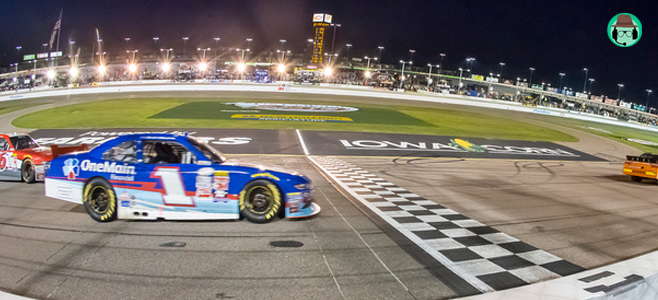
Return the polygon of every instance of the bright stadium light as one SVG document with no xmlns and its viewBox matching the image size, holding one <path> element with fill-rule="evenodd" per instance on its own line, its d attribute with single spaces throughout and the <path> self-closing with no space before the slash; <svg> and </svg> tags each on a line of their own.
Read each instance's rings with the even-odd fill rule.
<svg viewBox="0 0 658 300">
<path fill-rule="evenodd" d="M 207 68 L 207 64 L 205 62 L 201 62 L 199 65 L 199 69 L 202 71 L 205 71 Z"/>
<path fill-rule="evenodd" d="M 283 64 L 279 64 L 277 68 L 278 72 L 280 73 L 284 73 L 286 68 L 285 67 Z"/>
<path fill-rule="evenodd" d="M 76 77 L 77 77 L 78 73 L 79 72 L 77 68 L 73 67 L 71 69 L 70 67 L 69 73 L 71 76 Z"/>
<path fill-rule="evenodd" d="M 371 74 L 369 71 L 366 71 L 365 74 L 366 78 L 370 78 Z"/>
<path fill-rule="evenodd" d="M 325 73 L 327 76 L 331 76 L 333 72 L 333 69 L 331 67 L 327 67 L 326 69 L 325 67 Z"/>
<path fill-rule="evenodd" d="M 237 67 L 239 72 L 244 72 L 246 69 L 246 65 L 243 63 L 239 63 Z"/>
<path fill-rule="evenodd" d="M 170 64 L 165 62 L 162 66 L 162 70 L 166 72 L 168 72 L 170 69 Z"/>
<path fill-rule="evenodd" d="M 137 70 L 137 65 L 133 63 L 134 64 L 130 64 L 129 66 L 129 70 L 131 73 L 135 73 Z"/>
<path fill-rule="evenodd" d="M 107 69 L 105 65 L 100 65 L 98 69 L 99 73 L 101 74 L 105 74 L 105 73 Z"/>
<path fill-rule="evenodd" d="M 55 76 L 55 71 L 51 69 L 47 71 L 47 76 L 49 79 L 53 79 Z"/>
</svg>

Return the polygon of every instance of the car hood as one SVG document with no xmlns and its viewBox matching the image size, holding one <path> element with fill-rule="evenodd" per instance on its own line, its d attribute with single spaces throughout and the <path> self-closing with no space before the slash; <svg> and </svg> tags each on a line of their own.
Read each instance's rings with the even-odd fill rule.
<svg viewBox="0 0 658 300">
<path fill-rule="evenodd" d="M 230 161 L 223 164 L 223 165 L 230 166 L 235 166 L 252 168 L 260 171 L 261 172 L 270 172 L 288 174 L 300 176 L 302 175 L 296 172 L 297 171 L 287 169 L 269 166 L 250 163 L 241 162 L 237 160 L 235 161 Z"/>
</svg>

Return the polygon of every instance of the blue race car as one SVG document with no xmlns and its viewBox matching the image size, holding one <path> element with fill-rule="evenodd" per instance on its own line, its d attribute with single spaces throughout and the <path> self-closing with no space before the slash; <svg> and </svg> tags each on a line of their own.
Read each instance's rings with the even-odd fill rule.
<svg viewBox="0 0 658 300">
<path fill-rule="evenodd" d="M 118 137 L 102 144 L 90 151 L 67 154 L 52 160 L 45 182 L 46 196 L 84 205 L 86 211 L 97 222 L 107 222 L 117 219 L 215 220 L 244 218 L 257 223 L 270 222 L 274 217 L 297 218 L 313 216 L 320 212 L 320 207 L 312 202 L 311 182 L 306 176 L 265 169 L 261 167 L 228 163 L 221 153 L 207 144 L 189 136 L 165 134 L 136 134 Z"/>
</svg>

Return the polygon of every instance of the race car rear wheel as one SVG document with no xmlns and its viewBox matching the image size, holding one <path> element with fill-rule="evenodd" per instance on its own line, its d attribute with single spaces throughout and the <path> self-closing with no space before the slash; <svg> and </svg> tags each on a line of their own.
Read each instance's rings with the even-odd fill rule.
<svg viewBox="0 0 658 300">
<path fill-rule="evenodd" d="M 635 182 L 640 182 L 642 181 L 642 177 L 636 176 L 631 176 L 631 180 Z"/>
<path fill-rule="evenodd" d="M 111 185 L 105 179 L 99 178 L 94 178 L 86 184 L 83 194 L 83 201 L 86 212 L 97 222 L 109 222 L 115 220 L 117 215 L 116 210 L 117 207 L 116 202 L 116 196 Z"/>
<path fill-rule="evenodd" d="M 21 177 L 24 182 L 29 183 L 34 183 L 36 180 L 36 176 L 34 164 L 30 159 L 25 159 L 22 164 L 21 171 Z"/>
<path fill-rule="evenodd" d="M 266 223 L 270 221 L 276 216 L 278 215 L 282 203 L 281 194 L 277 186 L 267 180 L 256 180 L 247 184 L 239 194 L 240 215 L 250 221 L 256 223 Z"/>
</svg>

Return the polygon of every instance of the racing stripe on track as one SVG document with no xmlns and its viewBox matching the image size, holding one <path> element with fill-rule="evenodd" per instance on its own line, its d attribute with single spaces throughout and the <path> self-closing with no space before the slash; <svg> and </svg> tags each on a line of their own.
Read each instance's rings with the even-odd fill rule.
<svg viewBox="0 0 658 300">
<path fill-rule="evenodd" d="M 353 196 L 446 267 L 477 289 L 483 292 L 497 291 L 568 275 L 586 270 L 556 256 L 527 244 L 515 238 L 402 188 L 352 164 L 343 161 L 335 157 L 308 156 L 308 157 Z"/>
</svg>

